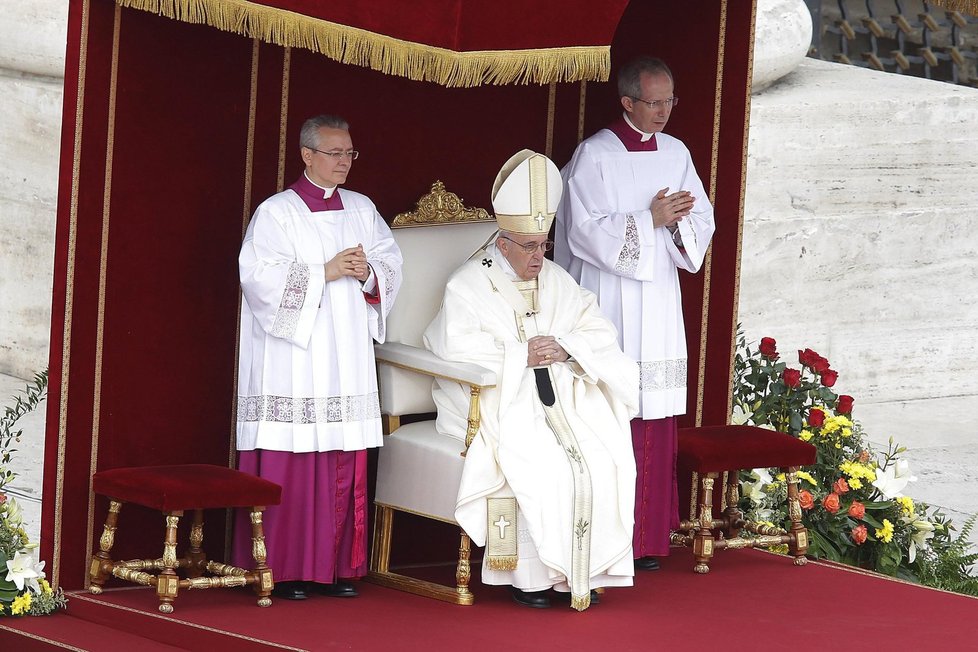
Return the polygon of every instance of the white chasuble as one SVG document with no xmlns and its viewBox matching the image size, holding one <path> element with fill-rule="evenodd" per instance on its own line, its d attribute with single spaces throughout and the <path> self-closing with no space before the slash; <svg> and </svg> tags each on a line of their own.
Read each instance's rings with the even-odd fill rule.
<svg viewBox="0 0 978 652">
<path fill-rule="evenodd" d="M 287 189 L 260 204 L 247 230 L 239 258 L 242 291 L 237 412 L 237 449 L 242 450 L 260 449 L 297 452 L 353 451 L 382 445 L 382 440 L 373 341 L 384 342 L 386 319 L 401 283 L 401 254 L 387 226 L 367 196 L 337 188 L 343 209 L 311 211 L 296 192 Z M 362 244 L 373 275 L 367 286 L 376 294 L 369 302 L 359 281 L 345 276 L 333 281 L 325 281 L 325 266 L 338 252 Z"/>
<path fill-rule="evenodd" d="M 559 438 L 551 428 L 537 389 L 533 370 L 527 367 L 527 344 L 512 306 L 494 287 L 486 267 L 505 264 L 503 257 L 481 252 L 461 267 L 449 280 L 442 308 L 424 334 L 426 347 L 445 359 L 479 364 L 497 372 L 497 386 L 481 393 L 481 426 L 467 454 L 456 506 L 456 519 L 478 546 L 487 544 L 487 498 L 515 495 L 519 508 L 519 561 L 516 571 L 493 571 L 483 564 L 483 580 L 492 584 L 510 584 L 529 591 L 552 587 L 577 594 L 593 587 L 631 584 L 635 466 L 628 425 L 637 408 L 637 367 L 619 349 L 614 328 L 599 312 L 593 294 L 581 289 L 564 271 L 546 259 L 539 277 L 538 313 L 529 318 L 537 334 L 554 336 L 573 359 L 550 366 L 553 388 L 571 436 Z M 469 393 L 457 383 L 437 381 L 432 394 L 438 407 L 437 428 L 441 432 L 464 439 Z M 582 487 L 576 475 L 583 464 L 590 478 L 590 522 L 574 523 L 575 501 Z M 584 587 L 573 585 L 573 560 L 582 547 L 581 526 L 590 528 L 590 548 Z M 565 450 L 568 440 L 576 445 L 576 450 Z"/>
<path fill-rule="evenodd" d="M 622 350 L 640 365 L 640 418 L 656 419 L 685 413 L 686 404 L 687 359 L 678 270 L 699 271 L 714 231 L 713 210 L 684 143 L 664 133 L 656 133 L 657 151 L 629 152 L 614 133 L 606 128 L 580 144 L 562 174 L 566 186 L 557 216 L 555 258 L 582 286 L 596 293 L 602 313 L 617 326 Z M 679 235 L 675 239 L 666 227 L 653 228 L 650 207 L 653 197 L 664 187 L 669 194 L 686 189 L 696 198 L 692 213 L 679 222 Z"/>
</svg>

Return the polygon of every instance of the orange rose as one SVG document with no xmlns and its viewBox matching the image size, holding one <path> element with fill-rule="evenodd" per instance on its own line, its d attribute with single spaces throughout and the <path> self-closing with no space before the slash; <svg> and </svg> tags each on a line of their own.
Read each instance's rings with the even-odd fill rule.
<svg viewBox="0 0 978 652">
<path fill-rule="evenodd" d="M 851 530 L 851 536 L 854 542 L 858 545 L 862 545 L 866 541 L 867 537 L 867 528 L 863 525 L 859 525 Z"/>
<path fill-rule="evenodd" d="M 870 457 L 870 452 L 867 450 L 862 450 L 859 454 L 858 461 L 865 464 L 869 461 Z"/>
<path fill-rule="evenodd" d="M 858 519 L 862 519 L 865 515 L 865 505 L 858 501 L 853 501 L 848 510 L 848 514 L 852 517 Z"/>
<path fill-rule="evenodd" d="M 836 493 L 831 493 L 825 497 L 822 502 L 823 507 L 829 512 L 834 513 L 838 511 L 840 507 L 839 495 Z"/>
<path fill-rule="evenodd" d="M 810 510 L 814 508 L 814 500 L 813 496 L 810 492 L 806 490 L 802 490 L 799 494 L 799 498 L 800 506 L 805 510 Z"/>
<path fill-rule="evenodd" d="M 840 477 L 833 485 L 833 492 L 834 492 L 840 495 L 847 493 L 850 489 L 845 479 Z"/>
</svg>

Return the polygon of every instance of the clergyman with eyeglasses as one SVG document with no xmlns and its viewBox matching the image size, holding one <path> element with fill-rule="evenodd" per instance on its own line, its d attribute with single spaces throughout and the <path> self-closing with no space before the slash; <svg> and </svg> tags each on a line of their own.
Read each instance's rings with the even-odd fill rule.
<svg viewBox="0 0 978 652">
<path fill-rule="evenodd" d="M 497 386 L 482 391 L 480 428 L 467 453 L 456 503 L 456 519 L 477 545 L 487 547 L 481 570 L 483 583 L 511 586 L 513 600 L 526 607 L 546 607 L 558 597 L 574 609 L 585 610 L 594 599 L 593 588 L 631 585 L 634 572 L 631 550 L 635 467 L 629 435 L 629 420 L 637 410 L 638 367 L 621 352 L 612 324 L 600 314 L 593 294 L 581 288 L 565 271 L 543 256 L 554 244 L 547 238 L 563 185 L 556 165 L 545 156 L 524 149 L 504 164 L 493 186 L 492 199 L 500 234 L 495 242 L 469 259 L 448 281 L 442 307 L 424 334 L 425 346 L 444 359 L 478 364 L 496 372 Z M 432 394 L 438 409 L 437 429 L 447 435 L 464 436 L 470 393 L 456 382 L 440 381 Z"/>
<path fill-rule="evenodd" d="M 300 153 L 306 169 L 296 182 L 259 205 L 247 229 L 238 260 L 242 292 L 237 400 L 237 445 L 240 469 L 282 485 L 282 503 L 264 511 L 265 540 L 276 583 L 274 596 L 302 600 L 311 589 L 337 598 L 357 595 L 349 580 L 366 574 L 366 449 L 380 446 L 382 437 L 373 341 L 384 341 L 385 323 L 401 284 L 401 253 L 388 227 L 368 197 L 341 187 L 357 157 L 346 120 L 322 114 L 305 121 L 300 132 Z M 239 566 L 251 567 L 251 522 L 243 510 L 236 521 L 234 558 Z"/>
<path fill-rule="evenodd" d="M 679 526 L 675 460 L 677 441 L 676 416 L 686 413 L 687 354 L 678 271 L 698 272 L 715 229 L 713 209 L 684 143 L 662 132 L 678 102 L 672 72 L 662 60 L 644 55 L 624 65 L 618 73 L 617 86 L 623 113 L 615 122 L 582 142 L 562 172 L 566 190 L 557 215 L 555 261 L 597 296 L 602 312 L 616 325 L 623 351 L 640 365 L 640 415 L 632 424 L 632 437 L 637 467 L 634 544 L 637 569 L 656 570 L 659 557 L 669 555 L 669 531 Z"/>
</svg>

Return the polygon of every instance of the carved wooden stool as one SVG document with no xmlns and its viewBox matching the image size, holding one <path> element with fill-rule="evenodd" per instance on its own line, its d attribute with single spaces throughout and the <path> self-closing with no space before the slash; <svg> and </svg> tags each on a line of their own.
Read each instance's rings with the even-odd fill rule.
<svg viewBox="0 0 978 652">
<path fill-rule="evenodd" d="M 671 533 L 671 543 L 692 547 L 695 561 L 694 572 L 707 573 L 714 550 L 771 546 L 787 544 L 796 565 L 805 565 L 808 545 L 807 529 L 802 525 L 796 473 L 800 467 L 812 464 L 816 461 L 816 447 L 787 434 L 753 426 L 730 425 L 679 429 L 678 434 L 677 472 L 683 477 L 692 474 L 693 481 L 689 520 L 682 521 L 678 532 Z M 739 508 L 739 469 L 778 467 L 785 472 L 787 485 L 788 529 L 745 520 Z M 713 504 L 714 483 L 725 476 L 725 492 L 721 493 L 721 514 L 715 519 Z M 744 537 L 740 536 L 745 529 L 751 535 Z M 716 529 L 720 537 L 713 535 Z"/>
<path fill-rule="evenodd" d="M 266 566 L 266 551 L 262 526 L 262 513 L 267 505 L 279 505 L 282 487 L 274 483 L 230 468 L 201 464 L 120 468 L 98 472 L 93 477 L 93 492 L 109 497 L 110 505 L 100 542 L 100 550 L 90 560 L 90 591 L 98 595 L 110 575 L 134 583 L 155 587 L 160 601 L 159 611 L 170 614 L 179 589 L 196 589 L 253 585 L 261 608 L 270 606 L 273 583 L 272 570 Z M 204 508 L 247 507 L 251 509 L 252 545 L 255 567 L 249 570 L 207 560 L 202 550 Z M 113 561 L 110 556 L 114 542 L 119 512 L 126 501 L 163 511 L 166 527 L 162 558 Z M 178 522 L 186 510 L 193 510 L 194 517 L 190 535 L 190 546 L 185 557 L 178 559 L 176 551 Z M 185 569 L 187 578 L 181 580 L 176 569 Z M 205 570 L 215 577 L 203 577 Z M 156 575 L 146 570 L 160 571 Z"/>
</svg>

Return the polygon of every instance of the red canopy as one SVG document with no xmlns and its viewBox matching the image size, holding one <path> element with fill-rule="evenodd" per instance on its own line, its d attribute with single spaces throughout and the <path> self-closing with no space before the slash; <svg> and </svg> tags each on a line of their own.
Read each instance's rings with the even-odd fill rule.
<svg viewBox="0 0 978 652">
<path fill-rule="evenodd" d="M 610 70 L 610 45 L 628 0 L 605 0 L 599 4 L 586 0 L 441 0 L 350 0 L 331 2 L 316 0 L 116 0 L 119 5 L 149 11 L 182 21 L 204 24 L 274 44 L 313 50 L 339 62 L 368 67 L 384 73 L 451 86 L 476 86 L 487 84 L 607 81 Z"/>
</svg>

